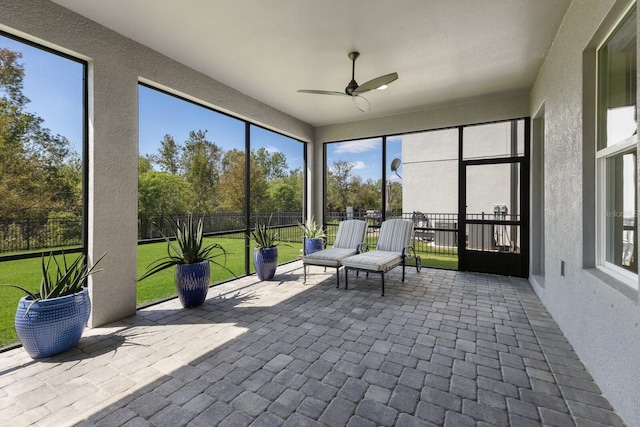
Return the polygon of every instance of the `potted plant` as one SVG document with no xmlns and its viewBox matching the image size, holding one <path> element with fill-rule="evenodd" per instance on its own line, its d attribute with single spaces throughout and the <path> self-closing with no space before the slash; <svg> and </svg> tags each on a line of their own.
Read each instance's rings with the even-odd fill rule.
<svg viewBox="0 0 640 427">
<path fill-rule="evenodd" d="M 18 337 L 29 356 L 35 359 L 51 356 L 68 350 L 78 343 L 89 318 L 91 307 L 86 282 L 88 277 L 97 271 L 95 267 L 106 254 L 102 255 L 93 265 L 89 266 L 85 255 L 81 254 L 73 261 L 68 260 L 63 252 L 61 261 L 51 253 L 48 257 L 42 256 L 42 276 L 39 292 L 34 293 L 25 288 L 15 285 L 4 285 L 20 289 L 27 294 L 19 300 L 15 318 L 15 326 Z"/>
<path fill-rule="evenodd" d="M 216 243 L 205 245 L 204 240 L 202 218 L 196 222 L 190 214 L 185 221 L 171 220 L 172 233 L 175 237 L 175 241 L 161 233 L 167 244 L 167 255 L 151 263 L 144 274 L 137 280 L 140 281 L 152 275 L 171 267 L 175 267 L 175 285 L 179 299 L 184 308 L 194 308 L 203 304 L 207 295 L 210 284 L 210 264 L 215 264 L 225 268 L 227 251 L 220 245 Z M 222 255 L 226 259 L 223 265 L 214 260 Z"/>
<path fill-rule="evenodd" d="M 326 233 L 317 223 L 312 217 L 303 224 L 299 222 L 299 225 L 303 232 L 303 240 L 304 256 L 324 249 Z"/>
<path fill-rule="evenodd" d="M 261 281 L 270 280 L 274 277 L 278 261 L 277 234 L 275 230 L 270 227 L 270 225 L 256 223 L 254 229 L 250 234 L 254 244 L 254 264 L 257 276 Z"/>
</svg>

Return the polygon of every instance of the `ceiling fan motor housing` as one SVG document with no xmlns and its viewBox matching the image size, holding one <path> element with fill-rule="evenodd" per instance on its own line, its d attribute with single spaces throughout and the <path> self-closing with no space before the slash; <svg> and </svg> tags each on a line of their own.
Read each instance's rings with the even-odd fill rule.
<svg viewBox="0 0 640 427">
<path fill-rule="evenodd" d="M 359 87 L 356 81 L 352 79 L 345 89 L 345 91 L 348 95 L 352 95 L 353 97 L 353 92 Z"/>
</svg>

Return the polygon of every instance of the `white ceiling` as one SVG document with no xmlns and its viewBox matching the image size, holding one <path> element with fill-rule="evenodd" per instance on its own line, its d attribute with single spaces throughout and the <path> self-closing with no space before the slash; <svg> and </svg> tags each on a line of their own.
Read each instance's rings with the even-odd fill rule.
<svg viewBox="0 0 640 427">
<path fill-rule="evenodd" d="M 273 107 L 312 125 L 318 126 L 391 115 L 474 99 L 524 91 L 530 89 L 571 0 L 218 0 L 53 0 L 59 4 L 95 21 Z M 298 89 L 344 90 L 351 78 L 351 63 L 347 56 L 350 51 L 359 51 L 361 55 L 356 64 L 356 80 L 361 84 L 380 75 L 397 72 L 400 78 L 383 91 L 373 91 L 364 95 L 372 106 L 369 112 L 362 113 L 345 97 L 296 93 Z"/>
</svg>

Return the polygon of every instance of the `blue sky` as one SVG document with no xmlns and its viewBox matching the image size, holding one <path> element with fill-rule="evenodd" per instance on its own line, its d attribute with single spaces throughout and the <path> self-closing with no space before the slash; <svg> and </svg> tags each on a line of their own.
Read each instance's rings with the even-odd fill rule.
<svg viewBox="0 0 640 427">
<path fill-rule="evenodd" d="M 76 151 L 81 153 L 82 137 L 82 112 L 83 68 L 81 64 L 21 43 L 9 38 L 0 36 L 0 47 L 6 48 L 23 53 L 21 61 L 24 66 L 25 74 L 23 82 L 23 92 L 31 101 L 26 107 L 27 111 L 35 114 L 45 120 L 44 126 L 48 128 L 55 134 L 65 136 Z"/>
<path fill-rule="evenodd" d="M 226 150 L 235 149 L 244 150 L 245 144 L 244 134 L 245 130 L 243 121 L 236 119 L 153 89 L 143 86 L 139 86 L 139 127 L 140 131 L 139 150 L 141 154 L 151 154 L 156 153 L 160 142 L 166 134 L 172 135 L 177 142 L 182 143 L 187 140 L 190 130 L 206 130 L 207 139 L 215 143 Z M 303 168 L 303 144 L 292 139 L 256 126 L 251 126 L 251 133 L 252 149 L 264 147 L 270 152 L 282 152 L 286 156 L 290 169 Z"/>
<path fill-rule="evenodd" d="M 329 168 L 333 167 L 334 163 L 338 161 L 346 161 L 353 164 L 352 175 L 360 175 L 364 181 L 370 179 L 376 181 L 382 178 L 381 166 L 382 158 L 382 138 L 371 138 L 359 140 L 333 143 L 327 145 L 327 164 Z M 391 161 L 396 158 L 402 158 L 401 141 L 401 136 L 387 137 L 387 179 L 394 181 L 399 180 L 398 176 L 390 171 L 390 166 Z M 401 168 L 398 174 L 402 174 Z"/>
<path fill-rule="evenodd" d="M 0 46 L 21 52 L 25 71 L 23 93 L 31 100 L 26 109 L 44 119 L 44 126 L 67 138 L 76 152 L 81 153 L 82 133 L 82 67 L 79 63 L 5 37 L 0 36 Z M 207 139 L 227 150 L 235 148 L 244 149 L 244 122 L 144 86 L 139 86 L 139 151 L 141 155 L 156 153 L 165 134 L 171 134 L 177 142 L 183 143 L 191 130 L 207 130 Z M 361 176 L 364 181 L 371 179 L 375 181 L 381 178 L 381 137 L 343 143 L 329 144 L 327 151 L 328 167 L 332 166 L 334 161 L 343 160 L 355 164 L 351 174 Z M 302 144 L 292 139 L 252 125 L 251 130 L 252 148 L 266 147 L 270 152 L 282 152 L 286 156 L 290 169 L 302 168 L 303 154 Z M 400 137 L 387 138 L 388 162 L 397 157 L 401 158 Z M 387 168 L 387 178 L 399 179 Z"/>
</svg>

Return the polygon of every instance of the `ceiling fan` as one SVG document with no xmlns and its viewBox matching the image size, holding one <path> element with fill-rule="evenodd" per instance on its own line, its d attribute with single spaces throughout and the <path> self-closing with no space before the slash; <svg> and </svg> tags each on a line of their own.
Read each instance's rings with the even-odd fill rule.
<svg viewBox="0 0 640 427">
<path fill-rule="evenodd" d="M 354 105 L 362 112 L 368 111 L 370 107 L 368 101 L 360 95 L 366 92 L 376 89 L 384 89 L 389 84 L 397 79 L 399 75 L 395 72 L 372 79 L 359 86 L 355 79 L 355 61 L 360 56 L 359 52 L 351 52 L 347 55 L 352 62 L 352 79 L 346 87 L 344 92 L 336 91 L 314 90 L 297 90 L 301 93 L 306 93 L 328 95 L 348 96 L 352 98 Z"/>
</svg>

